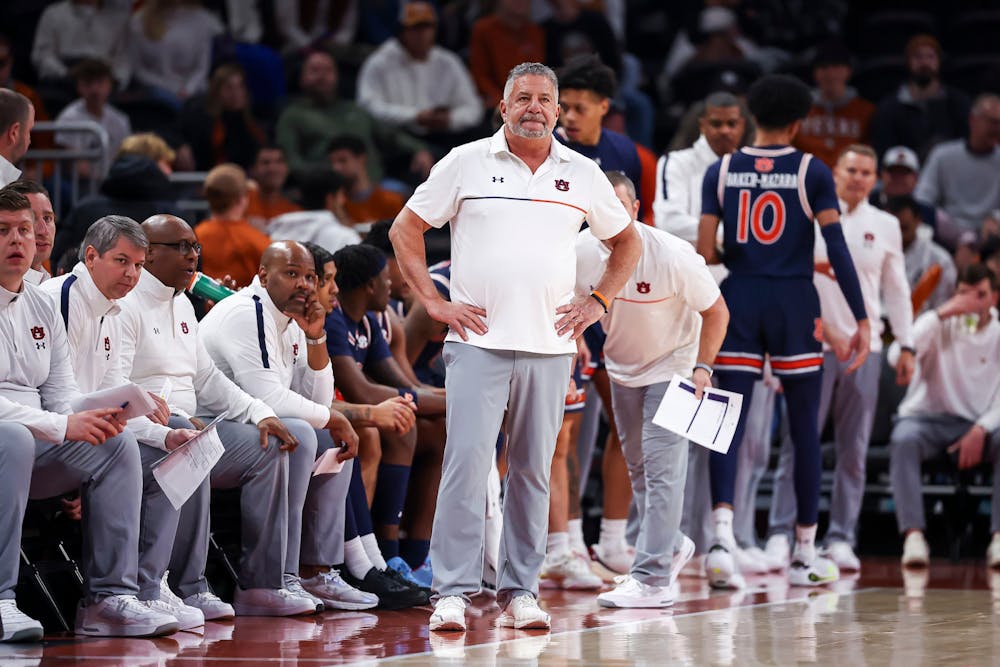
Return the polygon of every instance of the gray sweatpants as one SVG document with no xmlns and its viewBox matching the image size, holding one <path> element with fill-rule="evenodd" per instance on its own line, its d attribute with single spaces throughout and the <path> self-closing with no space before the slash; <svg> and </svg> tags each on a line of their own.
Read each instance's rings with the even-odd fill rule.
<svg viewBox="0 0 1000 667">
<path fill-rule="evenodd" d="M 286 572 L 297 572 L 299 563 L 318 566 L 338 565 L 344 562 L 344 531 L 346 512 L 346 503 L 355 459 L 345 462 L 340 472 L 312 477 L 310 468 L 307 494 L 300 515 L 302 523 L 302 540 L 299 560 L 286 562 Z M 317 445 L 316 458 L 329 449 L 339 447 L 325 429 L 315 429 Z M 289 543 L 289 554 L 293 546 Z M 296 511 L 290 506 L 289 512 Z"/>
<path fill-rule="evenodd" d="M 240 488 L 242 550 L 240 561 L 239 584 L 243 589 L 262 588 L 274 589 L 282 587 L 282 576 L 287 543 L 288 483 L 288 455 L 279 450 L 277 438 L 270 437 L 267 449 L 261 448 L 259 430 L 255 425 L 225 420 L 215 426 L 225 450 L 208 477 L 181 509 L 177 532 L 170 561 L 170 584 L 183 598 L 210 590 L 204 575 L 207 560 L 210 529 L 210 506 L 211 488 L 224 489 Z"/>
<path fill-rule="evenodd" d="M 974 422 L 952 415 L 941 414 L 915 417 L 902 417 L 894 424 L 890 441 L 890 470 L 891 484 L 898 525 L 901 533 L 911 529 L 925 530 L 926 526 L 922 492 L 921 463 L 938 455 L 957 441 L 973 426 Z M 991 510 L 991 532 L 1000 531 L 1000 429 L 989 434 L 983 453 L 983 460 L 992 464 L 994 480 Z"/>
<path fill-rule="evenodd" d="M 142 474 L 137 444 L 132 434 L 127 431 L 96 446 L 77 441 L 54 444 L 35 439 L 27 427 L 16 423 L 0 423 L 0 488 L 4 491 L 0 506 L 0 599 L 13 599 L 18 576 L 22 522 L 28 498 L 48 498 L 79 489 L 82 497 L 83 570 L 86 582 L 85 602 L 89 604 L 110 595 L 133 595 L 137 593 L 138 546 L 140 503 L 142 491 Z"/>
<path fill-rule="evenodd" d="M 830 510 L 830 523 L 826 535 L 826 542 L 842 541 L 855 545 L 857 522 L 864 493 L 867 450 L 877 404 L 879 379 L 881 366 L 881 354 L 873 352 L 853 375 L 845 373 L 849 362 L 840 362 L 832 352 L 825 352 L 818 421 L 821 429 L 832 409 L 834 427 L 836 462 Z M 788 432 L 784 430 L 775 481 L 775 491 L 769 518 L 769 534 L 784 533 L 794 540 L 794 528 L 796 517 L 796 503 L 793 485 L 794 451 Z"/>
<path fill-rule="evenodd" d="M 749 406 L 743 440 L 738 453 L 738 465 L 734 491 L 734 506 L 733 531 L 738 545 L 745 548 L 757 546 L 756 524 L 756 501 L 759 484 L 767 470 L 771 447 L 771 428 L 773 420 L 776 391 L 761 380 L 755 383 Z"/>
<path fill-rule="evenodd" d="M 634 388 L 611 382 L 611 390 L 617 428 L 630 476 L 634 503 L 638 516 L 638 534 L 635 545 L 636 551 L 631 573 L 637 580 L 649 585 L 664 586 L 669 583 L 671 563 L 681 521 L 689 441 L 652 423 L 652 419 L 668 386 L 667 382 Z"/>
<path fill-rule="evenodd" d="M 563 414 L 566 383 L 571 371 L 572 355 L 542 355 L 517 351 L 485 349 L 462 343 L 446 342 L 442 353 L 446 366 L 447 413 L 447 438 L 430 548 L 433 567 L 433 590 L 440 596 L 465 595 L 481 589 L 487 486 L 486 482 L 505 409 L 509 410 L 508 468 L 499 559 L 497 604 L 504 608 L 514 596 L 527 593 L 537 596 L 539 575 L 544 557 L 548 526 L 549 478 L 552 458 Z"/>
</svg>

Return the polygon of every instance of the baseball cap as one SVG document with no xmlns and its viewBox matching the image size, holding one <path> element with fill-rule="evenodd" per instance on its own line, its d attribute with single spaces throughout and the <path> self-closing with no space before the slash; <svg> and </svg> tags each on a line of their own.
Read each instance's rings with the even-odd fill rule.
<svg viewBox="0 0 1000 667">
<path fill-rule="evenodd" d="M 898 167 L 905 167 L 915 172 L 919 172 L 920 168 L 919 160 L 915 152 L 911 149 L 905 146 L 896 146 L 888 149 L 883 156 L 882 164 L 883 168 Z"/>
<path fill-rule="evenodd" d="M 430 2 L 417 1 L 406 3 L 400 6 L 400 11 L 399 22 L 401 27 L 407 28 L 419 25 L 433 24 L 437 24 L 437 16 L 433 6 Z"/>
</svg>

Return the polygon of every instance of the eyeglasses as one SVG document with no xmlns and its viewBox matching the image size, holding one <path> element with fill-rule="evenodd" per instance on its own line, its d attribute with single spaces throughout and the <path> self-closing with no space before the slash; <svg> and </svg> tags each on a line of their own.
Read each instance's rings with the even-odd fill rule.
<svg viewBox="0 0 1000 667">
<path fill-rule="evenodd" d="M 172 247 L 184 256 L 193 250 L 196 255 L 201 255 L 202 251 L 202 245 L 197 242 L 192 243 L 185 240 L 176 243 L 154 242 L 150 242 L 151 245 L 160 245 Z"/>
</svg>

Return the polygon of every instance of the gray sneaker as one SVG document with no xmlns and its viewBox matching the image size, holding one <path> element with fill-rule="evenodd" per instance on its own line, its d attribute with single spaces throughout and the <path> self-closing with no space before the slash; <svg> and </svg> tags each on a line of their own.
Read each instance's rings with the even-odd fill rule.
<svg viewBox="0 0 1000 667">
<path fill-rule="evenodd" d="M 325 607 L 323 601 L 319 598 L 305 590 L 301 584 L 300 577 L 296 575 L 285 573 L 283 577 L 284 588 L 295 596 L 307 599 L 313 602 L 317 613 L 324 611 Z"/>
<path fill-rule="evenodd" d="M 361 591 L 349 585 L 341 578 L 338 570 L 332 569 L 308 579 L 301 580 L 301 586 L 306 592 L 319 598 L 327 609 L 353 610 L 361 610 L 375 608 L 379 603 L 379 599 L 376 595 Z"/>
</svg>

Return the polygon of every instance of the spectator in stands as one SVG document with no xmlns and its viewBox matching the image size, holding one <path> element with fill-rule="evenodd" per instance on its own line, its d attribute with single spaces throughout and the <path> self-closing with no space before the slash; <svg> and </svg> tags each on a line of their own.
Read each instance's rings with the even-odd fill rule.
<svg viewBox="0 0 1000 667">
<path fill-rule="evenodd" d="M 397 36 L 384 42 L 363 64 L 358 76 L 358 102 L 378 120 L 421 137 L 439 149 L 442 154 L 455 145 L 479 138 L 483 109 L 468 70 L 457 55 L 435 44 L 437 28 L 437 17 L 432 3 L 419 1 L 402 4 Z"/>
<path fill-rule="evenodd" d="M 44 80 L 58 80 L 65 79 L 76 62 L 85 59 L 96 59 L 111 64 L 115 78 L 121 85 L 128 81 L 128 64 L 125 58 L 125 45 L 129 11 L 122 3 L 106 2 L 99 0 L 61 0 L 46 7 L 37 25 L 32 46 L 31 60 L 40 78 Z"/>
<path fill-rule="evenodd" d="M 704 174 L 709 166 L 723 156 L 736 150 L 742 143 L 746 125 L 745 111 L 739 99 L 728 92 L 716 92 L 705 98 L 699 120 L 700 135 L 693 147 L 670 152 L 659 159 L 657 166 L 657 188 L 653 207 L 656 226 L 694 244 L 697 240 L 699 218 L 701 213 L 701 187 Z"/>
<path fill-rule="evenodd" d="M 937 308 L 952 295 L 956 277 L 956 268 L 951 256 L 945 249 L 925 235 L 921 235 L 918 231 L 921 224 L 921 204 L 910 195 L 901 195 L 889 199 L 884 208 L 899 220 L 901 232 L 907 278 L 914 297 L 914 310 L 917 315 L 924 310 Z M 917 303 L 918 285 L 922 285 L 920 292 L 923 303 Z"/>
<path fill-rule="evenodd" d="M 14 164 L 21 161 L 31 142 L 31 131 L 34 125 L 35 109 L 27 97 L 15 91 L 0 88 L 0 186 L 4 186 L 16 180 L 21 176 L 21 172 Z"/>
<path fill-rule="evenodd" d="M 55 216 L 47 190 L 41 185 L 33 181 L 21 179 L 13 182 L 8 187 L 11 191 L 24 195 L 29 201 L 34 219 L 34 235 L 35 253 L 30 267 L 24 277 L 24 281 L 37 285 L 52 277 L 48 267 L 56 229 Z"/>
<path fill-rule="evenodd" d="M 195 227 L 195 232 L 201 245 L 202 271 L 209 276 L 220 280 L 229 275 L 238 287 L 248 286 L 259 269 L 261 256 L 271 242 L 267 235 L 250 225 L 246 218 L 248 195 L 246 175 L 242 168 L 234 164 L 222 164 L 212 169 L 207 175 L 204 186 L 204 193 L 212 216 Z"/>
<path fill-rule="evenodd" d="M 305 48 L 343 48 L 352 47 L 357 29 L 361 2 L 357 0 L 324 3 L 324 2 L 293 0 L 274 0 L 274 19 L 283 41 L 283 50 L 289 52 Z"/>
<path fill-rule="evenodd" d="M 991 234 L 982 243 L 980 249 L 980 257 L 982 262 L 996 275 L 1000 276 L 1000 235 Z"/>
<path fill-rule="evenodd" d="M 279 215 L 302 210 L 300 206 L 293 202 L 284 195 L 283 190 L 290 171 L 282 149 L 275 145 L 264 145 L 259 148 L 249 173 L 253 181 L 249 186 L 246 216 L 251 224 L 258 229 L 265 232 L 270 221 Z"/>
<path fill-rule="evenodd" d="M 372 183 L 368 176 L 366 147 L 363 141 L 352 135 L 342 135 L 333 139 L 328 145 L 330 164 L 331 168 L 346 180 L 348 196 L 343 208 L 348 217 L 344 222 L 349 224 L 368 223 L 381 219 L 394 219 L 405 203 L 400 194 Z"/>
<path fill-rule="evenodd" d="M 77 160 L 77 171 L 84 178 L 102 178 L 106 175 L 112 161 L 126 137 L 132 134 L 131 124 L 128 116 L 108 103 L 113 85 L 111 68 L 103 60 L 85 59 L 75 64 L 71 70 L 79 98 L 61 111 L 56 119 L 56 123 L 83 121 L 95 122 L 102 127 L 107 136 L 107 151 L 102 160 Z M 96 148 L 101 143 L 93 134 L 67 131 L 55 134 L 55 144 L 77 150 Z"/>
<path fill-rule="evenodd" d="M 213 40 L 224 31 L 224 26 L 215 15 L 202 8 L 200 0 L 148 0 L 130 19 L 128 29 L 128 61 L 132 69 L 132 76 L 139 83 L 147 87 L 151 95 L 179 110 L 186 99 L 206 90 L 211 62 Z"/>
<path fill-rule="evenodd" d="M 905 146 L 894 146 L 885 151 L 882 158 L 880 177 L 880 188 L 873 192 L 869 202 L 880 208 L 886 208 L 889 199 L 902 196 L 912 196 L 915 192 L 920 171 L 920 161 L 915 152 Z M 935 208 L 928 204 L 918 201 L 921 221 L 932 229 L 936 229 L 937 223 L 937 214 Z"/>
<path fill-rule="evenodd" d="M 315 51 L 308 55 L 302 65 L 300 85 L 304 97 L 290 103 L 279 117 L 276 132 L 277 143 L 281 146 L 296 180 L 311 169 L 328 167 L 327 143 L 335 136 L 344 133 L 354 134 L 366 142 L 369 159 L 368 165 L 369 175 L 373 182 L 380 182 L 386 172 L 382 153 L 387 151 L 389 159 L 403 155 L 410 156 L 409 169 L 420 179 L 426 178 L 434 159 L 423 144 L 405 133 L 385 126 L 352 101 L 337 99 L 338 74 L 336 64 L 330 53 Z"/>
<path fill-rule="evenodd" d="M 179 150 L 191 152 L 196 171 L 206 171 L 219 164 L 234 163 L 245 169 L 250 168 L 260 147 L 267 143 L 267 136 L 253 115 L 243 69 L 237 64 L 227 63 L 219 66 L 212 74 L 207 93 L 204 97 L 190 100 L 181 112 L 180 129 L 185 145 Z"/>
<path fill-rule="evenodd" d="M 892 146 L 905 145 L 924 157 L 936 143 L 965 135 L 969 106 L 969 100 L 963 92 L 941 83 L 940 76 L 942 51 L 939 42 L 931 35 L 921 34 L 910 39 L 905 49 L 905 55 L 908 77 L 896 92 L 884 97 L 879 103 L 871 125 L 872 142 L 880 155 Z"/>
<path fill-rule="evenodd" d="M 14 53 L 8 36 L 0 34 L 0 88 L 8 89 L 21 94 L 29 100 L 34 110 L 34 122 L 51 120 L 44 103 L 35 89 L 19 80 L 13 78 L 12 74 L 14 66 Z M 51 136 L 43 134 L 33 140 L 36 148 L 50 148 L 54 145 Z M 46 169 L 45 176 L 50 176 L 51 169 Z M 39 174 L 32 174 L 32 177 L 39 178 Z M 0 183 L 5 179 L 0 174 Z"/>
<path fill-rule="evenodd" d="M 869 126 L 876 106 L 859 96 L 855 89 L 847 85 L 852 73 L 851 54 L 841 41 L 831 41 L 820 47 L 813 61 L 813 75 L 817 87 L 813 90 L 814 102 L 809 114 L 802 122 L 801 128 L 795 139 L 795 146 L 799 149 L 813 154 L 832 168 L 843 150 L 849 145 L 868 142 Z"/>
<path fill-rule="evenodd" d="M 169 179 L 176 154 L 163 139 L 152 133 L 139 133 L 126 138 L 97 195 L 87 197 L 77 202 L 57 234 L 52 256 L 56 263 L 68 248 L 79 245 L 92 222 L 101 217 L 112 214 L 122 215 L 136 219 L 145 219 L 156 213 L 179 214 L 174 193 Z"/>
<path fill-rule="evenodd" d="M 994 480 L 1000 479 L 1000 375 L 996 369 L 996 361 L 1000 356 L 1000 328 L 996 309 L 998 296 L 996 276 L 984 265 L 973 265 L 960 271 L 954 296 L 936 309 L 923 313 L 915 323 L 915 346 L 917 350 L 917 370 L 898 412 L 899 418 L 893 427 L 890 444 L 890 466 L 891 484 L 899 531 L 905 536 L 902 560 L 903 566 L 927 566 L 929 561 L 928 546 L 923 534 L 925 526 L 920 463 L 948 452 L 956 458 L 959 470 L 969 469 L 987 461 L 991 462 Z M 994 483 L 991 517 L 992 541 L 986 556 L 990 567 L 1000 566 L 1000 484 Z"/>
<path fill-rule="evenodd" d="M 662 77 L 669 80 L 682 71 L 686 65 L 694 63 L 715 62 L 729 62 L 745 59 L 752 61 L 762 67 L 772 65 L 763 54 L 761 49 L 749 38 L 741 33 L 737 16 L 730 8 L 719 6 L 711 6 L 703 9 L 697 17 L 697 23 L 679 34 L 672 45 L 665 61 Z"/>
<path fill-rule="evenodd" d="M 520 62 L 542 62 L 546 59 L 545 35 L 540 26 L 531 20 L 531 0 L 498 0 L 493 14 L 480 18 L 473 24 L 469 45 L 469 69 L 485 109 L 494 109 L 501 99 L 508 72 Z"/>
<path fill-rule="evenodd" d="M 268 227 L 268 234 L 275 240 L 290 240 L 315 243 L 332 253 L 347 245 L 360 243 L 360 235 L 341 221 L 347 218 L 344 207 L 347 197 L 346 180 L 329 168 L 313 170 L 299 180 L 304 211 L 287 213 L 274 218 Z"/>
<path fill-rule="evenodd" d="M 586 53 L 600 55 L 601 61 L 618 73 L 622 66 L 621 55 L 618 44 L 610 25 L 604 15 L 599 11 L 584 8 L 579 0 L 555 0 L 552 4 L 552 14 L 542 25 L 545 32 L 546 58 L 544 63 L 554 68 L 564 66 L 572 57 Z"/>
<path fill-rule="evenodd" d="M 48 297 L 35 288 L 25 289 L 22 276 L 29 269 L 32 238 L 32 216 L 29 201 L 21 194 L 0 190 L 0 219 L 6 232 L 0 238 L 0 284 L 7 294 L 17 294 L 19 298 L 8 298 L 4 311 L 6 333 L 0 339 L 5 374 L 0 415 L 0 439 L 3 443 L 3 500 L 0 504 L 0 529 L 4 537 L 0 555 L 0 641 L 40 641 L 44 632 L 41 624 L 18 610 L 14 597 L 18 574 L 22 522 L 28 497 L 52 497 L 80 489 L 86 509 L 82 518 L 85 586 L 84 597 L 77 613 L 77 634 L 152 637 L 176 632 L 178 619 L 151 609 L 137 601 L 137 546 L 139 542 L 142 478 L 137 441 L 117 418 L 120 408 L 73 412 L 70 404 L 80 393 L 74 377 L 64 323 Z"/>
<path fill-rule="evenodd" d="M 1000 95 L 984 94 L 977 98 L 969 115 L 969 130 L 965 139 L 957 139 L 940 144 L 931 151 L 917 185 L 915 195 L 918 199 L 943 209 L 950 219 L 951 228 L 938 230 L 945 242 L 954 242 L 962 232 L 971 231 L 978 236 L 985 221 L 1000 205 L 1000 114 Z"/>
<path fill-rule="evenodd" d="M 574 150 L 595 161 L 606 171 L 621 171 L 634 183 L 642 183 L 642 169 L 635 143 L 627 136 L 602 127 L 602 122 L 607 113 L 616 91 L 617 81 L 614 71 L 596 55 L 581 55 L 569 61 L 558 73 L 559 81 L 560 129 L 554 134 L 560 141 Z"/>
</svg>

